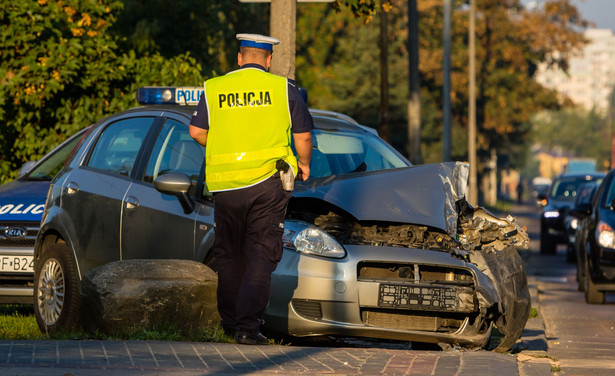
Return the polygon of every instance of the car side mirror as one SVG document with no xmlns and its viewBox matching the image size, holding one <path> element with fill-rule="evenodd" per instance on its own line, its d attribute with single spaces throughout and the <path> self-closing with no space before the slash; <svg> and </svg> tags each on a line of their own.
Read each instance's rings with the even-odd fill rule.
<svg viewBox="0 0 615 376">
<path fill-rule="evenodd" d="M 586 216 L 590 214 L 592 209 L 591 204 L 587 203 L 582 203 L 573 208 L 574 209 L 570 212 L 573 214 L 579 214 L 582 216 Z"/>
<path fill-rule="evenodd" d="M 546 200 L 547 198 L 547 194 L 545 193 L 539 193 L 537 196 L 537 198 L 539 201 Z"/>
<path fill-rule="evenodd" d="M 193 212 L 195 207 L 195 203 L 190 197 L 188 193 L 192 183 L 189 177 L 185 174 L 177 172 L 171 172 L 158 176 L 154 181 L 154 185 L 155 189 L 164 194 L 173 195 L 177 197 L 185 213 L 188 214 Z"/>
<path fill-rule="evenodd" d="M 611 203 L 609 208 L 613 211 L 615 211 L 615 198 Z"/>
</svg>

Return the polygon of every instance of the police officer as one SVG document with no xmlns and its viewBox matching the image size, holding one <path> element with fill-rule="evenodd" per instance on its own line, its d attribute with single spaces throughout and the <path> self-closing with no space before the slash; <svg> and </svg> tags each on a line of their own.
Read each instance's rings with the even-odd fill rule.
<svg viewBox="0 0 615 376">
<path fill-rule="evenodd" d="M 206 149 L 206 185 L 214 195 L 215 240 L 213 250 L 218 269 L 218 308 L 225 333 L 236 333 L 235 342 L 245 344 L 268 344 L 267 338 L 260 333 L 261 316 L 269 301 L 271 275 L 281 258 L 285 213 L 290 193 L 283 189 L 276 165 L 280 159 L 287 163 L 298 179 L 305 180 L 309 177 L 312 145 L 311 131 L 313 120 L 296 86 L 288 79 L 268 73 L 274 44 L 280 43 L 277 39 L 255 34 L 237 34 L 240 44 L 238 59 L 240 69 L 206 81 L 197 109 L 191 120 L 190 135 Z M 291 133 L 294 140 L 297 157 L 293 155 L 291 148 Z"/>
</svg>

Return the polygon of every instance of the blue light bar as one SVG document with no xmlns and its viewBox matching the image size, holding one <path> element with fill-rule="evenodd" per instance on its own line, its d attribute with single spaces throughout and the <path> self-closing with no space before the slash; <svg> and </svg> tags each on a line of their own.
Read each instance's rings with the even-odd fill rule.
<svg viewBox="0 0 615 376">
<path fill-rule="evenodd" d="M 183 105 L 189 105 L 196 106 L 201 95 L 204 91 L 204 87 L 144 87 L 137 89 L 137 100 L 140 105 L 160 105 L 164 104 Z"/>
</svg>

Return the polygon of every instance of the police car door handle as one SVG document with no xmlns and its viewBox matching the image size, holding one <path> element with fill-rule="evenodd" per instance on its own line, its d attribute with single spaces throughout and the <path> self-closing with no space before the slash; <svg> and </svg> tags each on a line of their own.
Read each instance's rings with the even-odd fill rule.
<svg viewBox="0 0 615 376">
<path fill-rule="evenodd" d="M 130 210 L 134 209 L 139 206 L 139 202 L 137 198 L 132 196 L 130 196 L 126 198 L 126 208 Z"/>
<path fill-rule="evenodd" d="M 71 182 L 67 185 L 66 189 L 66 193 L 69 195 L 73 195 L 79 191 L 79 187 L 77 183 L 73 182 Z"/>
</svg>

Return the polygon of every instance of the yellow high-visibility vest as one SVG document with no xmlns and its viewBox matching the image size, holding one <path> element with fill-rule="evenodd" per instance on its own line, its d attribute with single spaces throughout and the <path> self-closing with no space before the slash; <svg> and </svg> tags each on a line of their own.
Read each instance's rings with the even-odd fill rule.
<svg viewBox="0 0 615 376">
<path fill-rule="evenodd" d="M 204 85 L 209 117 L 209 127 L 206 151 L 206 184 L 210 192 L 233 190 L 254 185 L 272 176 L 276 171 L 276 160 L 283 159 L 288 162 L 296 175 L 298 170 L 297 161 L 290 148 L 291 125 L 286 78 L 273 75 L 256 68 L 245 68 L 206 81 Z"/>
</svg>

